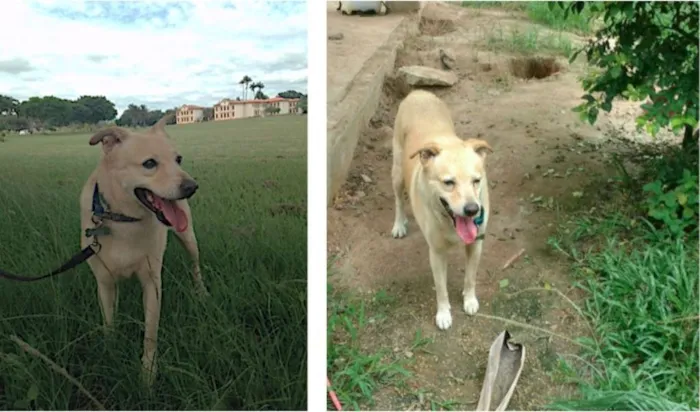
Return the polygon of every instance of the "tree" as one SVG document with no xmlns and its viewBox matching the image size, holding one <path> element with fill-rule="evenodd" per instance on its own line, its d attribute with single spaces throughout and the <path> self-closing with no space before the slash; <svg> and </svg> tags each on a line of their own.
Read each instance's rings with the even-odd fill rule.
<svg viewBox="0 0 700 412">
<path fill-rule="evenodd" d="M 578 1 L 569 3 L 557 2 L 560 7 L 566 8 L 566 12 L 580 13 L 585 6 L 602 15 L 604 25 L 591 40 L 571 57 L 571 62 L 584 50 L 590 64 L 601 69 L 581 80 L 586 93 L 582 98 L 586 101 L 574 109 L 592 124 L 596 121 L 600 109 L 610 112 L 614 98 L 621 98 L 646 101 L 642 106 L 645 112 L 637 118 L 638 127 L 644 127 L 654 136 L 661 128 L 669 126 L 675 131 L 684 130 L 683 148 L 687 150 L 698 150 L 698 131 L 694 131 L 698 123 L 699 98 L 698 93 L 700 75 L 698 65 L 698 17 L 699 7 L 697 2 L 610 2 L 589 4 Z"/>
<path fill-rule="evenodd" d="M 266 115 L 271 115 L 278 114 L 281 110 L 279 107 L 267 106 L 264 111 Z"/>
<path fill-rule="evenodd" d="M 81 118 L 79 122 L 84 123 L 95 124 L 101 121 L 113 120 L 117 114 L 114 103 L 113 103 L 103 96 L 80 96 L 75 102 L 76 105 L 81 105 L 87 108 L 88 111 L 85 118 Z"/>
<path fill-rule="evenodd" d="M 253 79 L 248 76 L 249 75 L 244 75 L 242 79 L 239 82 L 242 86 L 243 95 L 242 96 L 243 100 L 246 100 L 247 96 L 247 93 L 248 85 L 253 82 Z"/>
<path fill-rule="evenodd" d="M 265 88 L 265 87 L 264 83 L 260 82 L 255 82 L 257 83 L 253 83 L 250 85 L 250 89 L 254 92 L 255 92 L 254 98 L 257 99 L 267 99 L 268 97 L 260 91 Z M 260 97 L 260 96 L 264 96 L 265 97 Z"/>
<path fill-rule="evenodd" d="M 0 115 L 0 131 L 10 130 L 11 131 L 18 131 L 28 129 L 30 129 L 31 124 L 29 119 L 20 116 L 12 115 Z"/>
<path fill-rule="evenodd" d="M 209 121 L 213 119 L 214 117 L 214 109 L 210 107 L 208 107 L 203 109 L 203 121 Z"/>
<path fill-rule="evenodd" d="M 151 126 L 157 122 L 160 118 L 164 117 L 167 111 L 165 113 L 160 110 L 150 110 L 144 105 L 129 104 L 127 108 L 117 120 L 116 123 L 118 126 L 139 127 Z M 169 119 L 169 123 L 173 120 Z"/>
<path fill-rule="evenodd" d="M 300 99 L 306 95 L 303 94 L 294 90 L 288 90 L 277 94 L 278 97 L 289 99 Z"/>
<path fill-rule="evenodd" d="M 43 127 L 58 127 L 67 125 L 75 122 L 75 102 L 53 96 L 46 96 L 42 97 L 33 97 L 19 104 L 18 108 L 18 115 L 34 119 L 40 122 Z"/>
<path fill-rule="evenodd" d="M 301 110 L 303 114 L 307 114 L 308 110 L 308 98 L 305 94 L 300 100 L 297 105 L 300 111 Z"/>
<path fill-rule="evenodd" d="M 0 114 L 5 113 L 9 115 L 17 113 L 17 109 L 19 105 L 19 101 L 13 97 L 4 95 L 0 95 Z"/>
</svg>

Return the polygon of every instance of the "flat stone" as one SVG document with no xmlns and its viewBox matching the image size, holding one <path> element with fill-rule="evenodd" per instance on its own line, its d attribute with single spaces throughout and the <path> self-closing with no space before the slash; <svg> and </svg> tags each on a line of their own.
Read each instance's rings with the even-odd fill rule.
<svg viewBox="0 0 700 412">
<path fill-rule="evenodd" d="M 399 72 L 410 86 L 431 86 L 450 87 L 457 83 L 458 79 L 456 75 L 453 73 L 424 66 L 407 66 L 399 68 Z"/>
</svg>

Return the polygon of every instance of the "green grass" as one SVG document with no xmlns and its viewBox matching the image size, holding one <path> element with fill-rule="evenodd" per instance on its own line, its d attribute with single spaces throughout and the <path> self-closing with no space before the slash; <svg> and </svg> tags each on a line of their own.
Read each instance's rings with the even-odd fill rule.
<svg viewBox="0 0 700 412">
<path fill-rule="evenodd" d="M 496 8 L 503 9 L 515 12 L 523 12 L 529 20 L 557 30 L 567 31 L 582 34 L 592 33 L 593 28 L 591 22 L 592 14 L 589 8 L 585 8 L 580 14 L 570 13 L 565 18 L 565 10 L 557 6 L 554 7 L 550 10 L 548 3 L 544 1 L 522 2 L 483 1 L 477 2 L 463 1 L 461 6 L 473 8 Z"/>
<path fill-rule="evenodd" d="M 642 202 L 627 202 L 626 206 L 617 208 L 613 205 L 590 216 L 582 216 L 566 228 L 559 239 L 550 241 L 554 247 L 573 258 L 577 286 L 586 293 L 583 311 L 595 332 L 594 336 L 582 340 L 589 348 L 579 358 L 561 363 L 564 377 L 580 385 L 579 399 L 558 400 L 549 407 L 559 410 L 698 410 L 700 337 L 698 326 L 700 307 L 697 231 L 683 239 L 672 236 L 664 226 L 653 225 L 640 215 Z M 628 189 L 635 196 L 642 192 L 640 181 L 627 182 L 637 187 Z M 665 167 L 655 164 L 655 175 L 660 176 Z"/>
<path fill-rule="evenodd" d="M 391 385 L 400 385 L 409 374 L 405 367 L 405 363 L 391 358 L 390 350 L 371 351 L 362 345 L 362 339 L 367 340 L 370 325 L 383 318 L 383 309 L 391 299 L 383 292 L 379 292 L 368 302 L 352 294 L 336 292 L 329 284 L 328 297 L 328 342 L 327 369 L 332 388 L 336 392 L 343 409 L 358 410 L 374 404 L 373 396 L 381 387 Z M 335 410 L 329 398 L 328 405 L 329 410 Z M 419 340 L 413 344 L 424 345 L 423 340 Z"/>
<path fill-rule="evenodd" d="M 485 34 L 485 46 L 493 50 L 527 55 L 546 53 L 569 57 L 577 47 L 568 33 L 587 34 L 593 32 L 592 14 L 589 8 L 584 8 L 581 14 L 571 13 L 566 17 L 563 9 L 555 7 L 550 10 L 547 2 L 474 2 L 464 1 L 461 6 L 479 9 L 500 9 L 518 14 L 539 25 L 532 25 L 524 29 L 516 27 L 508 27 L 507 31 L 500 27 L 496 27 Z"/>
<path fill-rule="evenodd" d="M 486 45 L 489 49 L 511 53 L 528 55 L 532 55 L 543 52 L 568 57 L 571 55 L 575 48 L 570 38 L 565 34 L 561 32 L 557 33 L 548 33 L 536 27 L 529 27 L 525 30 L 521 30 L 517 28 L 510 28 L 506 31 L 499 27 L 488 32 L 486 36 Z"/>
<path fill-rule="evenodd" d="M 139 376 L 143 334 L 143 311 L 140 286 L 135 277 L 120 284 L 114 334 L 104 337 L 94 278 L 87 264 L 58 277 L 36 283 L 0 282 L 0 409 L 89 409 L 94 406 L 71 384 L 42 361 L 21 351 L 8 337 L 14 333 L 61 366 L 82 383 L 87 390 L 110 409 L 152 410 L 306 409 L 306 213 L 271 215 L 270 210 L 281 203 L 306 205 L 306 116 L 284 116 L 167 127 L 184 159 L 183 166 L 198 182 L 201 188 L 191 200 L 194 227 L 198 237 L 204 281 L 212 296 L 204 301 L 195 296 L 188 255 L 171 236 L 164 262 L 163 299 L 158 348 L 158 376 L 151 393 L 144 390 Z M 16 274 L 37 275 L 50 271 L 79 250 L 79 212 L 77 199 L 83 184 L 101 157 L 101 148 L 88 146 L 89 134 L 66 136 L 9 136 L 0 148 L 0 267 Z M 279 183 L 273 190 L 265 186 L 266 180 Z"/>
</svg>

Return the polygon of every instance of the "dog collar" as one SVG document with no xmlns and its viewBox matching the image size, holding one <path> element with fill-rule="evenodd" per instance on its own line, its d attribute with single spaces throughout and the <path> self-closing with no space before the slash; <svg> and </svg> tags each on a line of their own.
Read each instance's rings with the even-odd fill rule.
<svg viewBox="0 0 700 412">
<path fill-rule="evenodd" d="M 484 221 L 484 210 L 483 205 L 480 209 L 480 211 L 479 215 L 475 218 L 473 219 L 474 223 L 477 227 L 482 225 Z"/>
<path fill-rule="evenodd" d="M 99 219 L 111 220 L 117 222 L 136 222 L 142 219 L 135 218 L 117 213 L 109 212 L 109 205 L 100 193 L 98 184 L 95 182 L 92 201 L 92 212 L 93 216 Z"/>
</svg>

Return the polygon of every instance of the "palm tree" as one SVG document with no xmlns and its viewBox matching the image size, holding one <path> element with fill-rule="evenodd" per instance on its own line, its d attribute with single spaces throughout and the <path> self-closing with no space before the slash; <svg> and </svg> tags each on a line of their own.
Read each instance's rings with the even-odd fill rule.
<svg viewBox="0 0 700 412">
<path fill-rule="evenodd" d="M 244 76 L 239 82 L 240 85 L 243 85 L 242 89 L 243 93 L 243 96 L 242 96 L 245 101 L 247 94 L 248 85 L 253 82 L 253 79 L 247 75 L 244 75 Z"/>
<path fill-rule="evenodd" d="M 260 82 L 255 82 L 257 83 L 253 83 L 250 85 L 250 89 L 255 93 L 254 96 L 255 99 L 260 99 L 262 98 L 258 96 L 264 96 L 261 92 L 261 90 L 265 88 L 265 87 L 264 83 Z"/>
<path fill-rule="evenodd" d="M 256 94 L 256 98 L 259 95 L 263 95 L 261 91 L 265 88 L 265 87 L 264 83 L 260 82 L 257 82 L 257 86 L 258 92 Z"/>
</svg>

